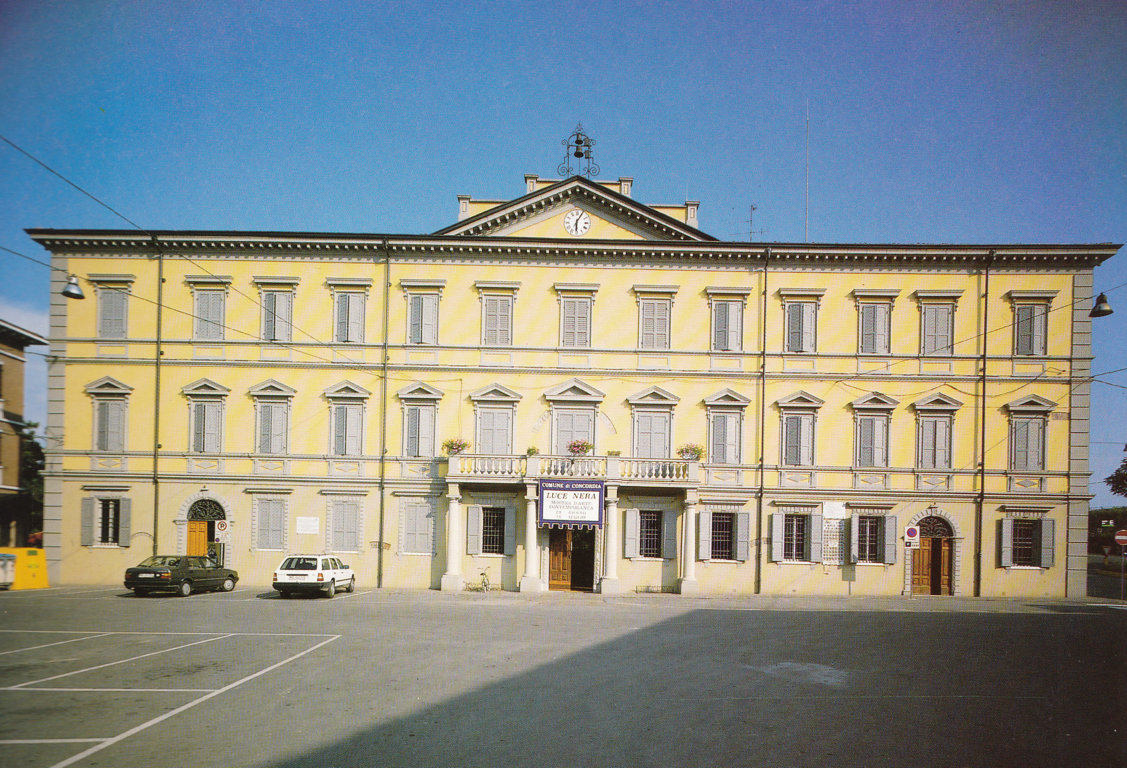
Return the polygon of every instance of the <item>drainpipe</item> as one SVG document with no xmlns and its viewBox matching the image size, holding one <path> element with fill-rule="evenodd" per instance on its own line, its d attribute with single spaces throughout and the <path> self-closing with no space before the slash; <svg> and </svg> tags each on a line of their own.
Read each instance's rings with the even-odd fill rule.
<svg viewBox="0 0 1127 768">
<path fill-rule="evenodd" d="M 383 295 L 384 314 L 383 321 L 382 358 L 380 384 L 380 409 L 381 415 L 379 449 L 379 533 L 377 553 L 377 588 L 382 588 L 384 571 L 384 543 L 386 524 L 386 503 L 385 499 L 386 477 L 387 394 L 389 328 L 390 259 L 390 252 L 387 240 L 383 239 L 382 246 L 384 256 Z"/>
<path fill-rule="evenodd" d="M 986 447 L 986 417 L 987 401 L 986 390 L 987 384 L 989 296 L 990 273 L 995 253 L 993 249 L 987 254 L 984 272 L 982 339 L 980 369 L 980 402 L 979 489 L 975 513 L 975 549 L 973 595 L 977 597 L 981 596 L 982 560 L 982 543 L 985 501 L 986 463 L 985 459 Z"/>
<path fill-rule="evenodd" d="M 762 552 L 765 482 L 765 424 L 766 406 L 765 402 L 767 322 L 768 308 L 768 267 L 772 249 L 766 248 L 763 255 L 762 276 L 760 355 L 759 390 L 759 438 L 758 443 L 759 453 L 758 484 L 756 518 L 756 561 L 754 590 L 757 595 L 761 592 L 762 568 Z"/>
<path fill-rule="evenodd" d="M 163 270 L 163 253 L 155 235 L 150 235 L 156 253 L 158 264 L 158 277 L 156 311 L 156 327 L 154 361 L 154 392 L 152 456 L 153 518 L 152 551 L 155 557 L 159 552 L 159 539 L 158 535 L 160 510 L 159 481 L 159 451 L 161 447 L 159 440 L 160 408 L 162 346 Z"/>
</svg>

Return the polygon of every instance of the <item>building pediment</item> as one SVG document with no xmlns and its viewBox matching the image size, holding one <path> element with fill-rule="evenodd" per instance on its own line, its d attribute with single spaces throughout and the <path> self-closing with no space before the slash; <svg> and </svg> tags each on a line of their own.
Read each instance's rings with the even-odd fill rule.
<svg viewBox="0 0 1127 768">
<path fill-rule="evenodd" d="M 586 178 L 575 176 L 532 191 L 514 200 L 501 202 L 483 211 L 437 231 L 435 235 L 464 236 L 515 237 L 612 240 L 627 239 L 667 241 L 712 241 L 716 240 L 691 225 Z M 579 229 L 574 226 L 576 220 L 582 220 Z M 572 229 L 565 227 L 570 218 Z"/>
<path fill-rule="evenodd" d="M 123 397 L 128 395 L 133 389 L 133 388 L 109 376 L 105 376 L 87 385 L 85 388 L 87 394 L 98 396 L 116 396 Z"/>
<path fill-rule="evenodd" d="M 900 402 L 892 398 L 879 392 L 872 392 L 861 397 L 850 403 L 851 407 L 855 410 L 890 410 L 896 407 Z"/>
<path fill-rule="evenodd" d="M 943 393 L 935 393 L 913 403 L 913 408 L 918 411 L 954 411 L 961 407 L 963 403 Z"/>
</svg>

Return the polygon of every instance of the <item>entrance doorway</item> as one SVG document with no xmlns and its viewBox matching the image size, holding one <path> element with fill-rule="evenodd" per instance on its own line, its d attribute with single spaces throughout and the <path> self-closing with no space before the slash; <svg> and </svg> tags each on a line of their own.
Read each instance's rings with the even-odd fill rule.
<svg viewBox="0 0 1127 768">
<path fill-rule="evenodd" d="M 912 595 L 953 595 L 952 572 L 953 548 L 953 532 L 948 522 L 936 516 L 929 516 L 920 521 L 920 546 L 912 552 Z"/>
<path fill-rule="evenodd" d="M 187 549 L 185 554 L 189 556 L 210 556 L 218 562 L 223 565 L 223 553 L 220 546 L 216 541 L 215 522 L 226 519 L 224 509 L 218 502 L 208 499 L 201 499 L 194 502 L 189 509 L 187 515 Z"/>
<path fill-rule="evenodd" d="M 580 529 L 562 528 L 549 528 L 549 590 L 593 591 L 594 578 L 595 529 L 591 528 Z"/>
</svg>

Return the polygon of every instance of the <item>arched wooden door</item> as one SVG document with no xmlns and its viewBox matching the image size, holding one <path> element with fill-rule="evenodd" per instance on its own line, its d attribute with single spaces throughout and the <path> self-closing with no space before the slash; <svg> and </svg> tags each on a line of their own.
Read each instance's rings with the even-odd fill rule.
<svg viewBox="0 0 1127 768">
<path fill-rule="evenodd" d="M 934 516 L 929 516 L 920 521 L 920 545 L 918 549 L 913 550 L 912 565 L 912 595 L 953 595 L 953 552 L 954 542 L 953 531 L 947 520 Z"/>
<path fill-rule="evenodd" d="M 224 509 L 218 502 L 208 499 L 200 499 L 193 503 L 188 512 L 187 535 L 187 549 L 186 554 L 190 556 L 207 556 L 217 554 L 212 551 L 212 543 L 215 539 L 215 521 L 226 519 Z"/>
</svg>

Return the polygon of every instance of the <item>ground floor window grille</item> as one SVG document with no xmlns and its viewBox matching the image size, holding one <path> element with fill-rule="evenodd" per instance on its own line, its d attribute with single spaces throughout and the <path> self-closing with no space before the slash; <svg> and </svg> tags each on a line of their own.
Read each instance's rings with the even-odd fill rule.
<svg viewBox="0 0 1127 768">
<path fill-rule="evenodd" d="M 662 557 L 662 540 L 663 536 L 662 511 L 648 511 L 644 510 L 639 512 L 639 556 L 644 557 L 658 558 Z"/>
<path fill-rule="evenodd" d="M 878 563 L 883 562 L 883 548 L 881 540 L 881 533 L 883 518 L 872 516 L 859 516 L 857 520 L 858 527 L 857 550 L 857 561 L 862 562 Z"/>
<path fill-rule="evenodd" d="M 784 525 L 784 560 L 790 560 L 801 561 L 806 559 L 806 544 L 808 519 L 808 515 L 786 514 Z"/>
<path fill-rule="evenodd" d="M 715 560 L 730 560 L 734 559 L 733 545 L 734 513 L 712 512 L 711 558 Z"/>
<path fill-rule="evenodd" d="M 1034 560 L 1035 545 L 1034 541 L 1036 521 L 1029 519 L 1019 519 L 1013 521 L 1012 562 L 1014 566 L 1032 566 L 1041 565 Z"/>
<path fill-rule="evenodd" d="M 97 541 L 100 544 L 119 544 L 120 518 L 120 499 L 100 499 L 98 536 Z"/>
<path fill-rule="evenodd" d="M 493 508 L 487 507 L 482 510 L 482 554 L 505 554 L 505 510 L 501 508 Z"/>
</svg>

